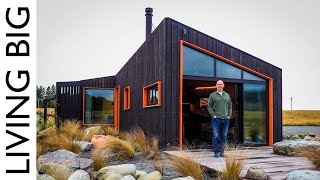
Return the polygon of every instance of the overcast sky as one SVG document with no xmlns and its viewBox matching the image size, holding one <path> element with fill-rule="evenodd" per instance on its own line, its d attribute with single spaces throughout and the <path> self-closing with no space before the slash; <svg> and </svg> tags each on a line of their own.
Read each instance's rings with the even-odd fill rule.
<svg viewBox="0 0 320 180">
<path fill-rule="evenodd" d="M 293 109 L 320 109 L 320 2 L 316 0 L 301 1 L 295 0 L 281 1 L 277 0 L 261 1 L 252 0 L 230 1 L 187 1 L 151 0 L 127 1 L 119 0 L 115 1 L 101 0 L 37 0 L 37 85 L 47 86 L 59 81 L 70 81 L 115 75 L 145 40 L 145 8 L 150 7 L 154 8 L 153 23 L 155 27 L 166 17 L 170 17 L 176 20 L 262 59 L 281 68 L 283 72 L 283 109 L 290 109 L 290 97 L 293 97 Z"/>
</svg>

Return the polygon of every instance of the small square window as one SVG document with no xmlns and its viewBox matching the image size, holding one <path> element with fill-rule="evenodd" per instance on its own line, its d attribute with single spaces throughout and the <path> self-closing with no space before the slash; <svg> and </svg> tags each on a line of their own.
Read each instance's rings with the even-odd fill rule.
<svg viewBox="0 0 320 180">
<path fill-rule="evenodd" d="M 130 108 L 130 86 L 127 86 L 124 90 L 124 110 L 129 110 Z"/>
<path fill-rule="evenodd" d="M 144 108 L 151 107 L 160 106 L 161 104 L 161 81 L 154 83 L 143 88 L 143 106 Z"/>
</svg>

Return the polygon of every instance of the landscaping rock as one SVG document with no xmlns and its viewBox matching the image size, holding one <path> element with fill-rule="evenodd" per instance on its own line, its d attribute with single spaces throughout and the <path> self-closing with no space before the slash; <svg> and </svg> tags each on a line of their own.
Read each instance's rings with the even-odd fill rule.
<svg viewBox="0 0 320 180">
<path fill-rule="evenodd" d="M 189 176 L 187 177 L 182 177 L 171 179 L 174 180 L 195 180 L 193 177 Z"/>
<path fill-rule="evenodd" d="M 257 166 L 251 166 L 248 170 L 246 175 L 245 177 L 249 179 L 260 180 L 266 180 L 267 178 L 267 176 L 264 170 L 261 168 Z"/>
<path fill-rule="evenodd" d="M 83 138 L 84 139 L 89 139 L 89 137 L 91 137 L 93 135 L 105 135 L 105 131 L 103 130 L 101 126 L 93 126 L 95 127 L 86 128 L 84 132 L 85 134 Z"/>
<path fill-rule="evenodd" d="M 155 171 L 150 173 L 149 173 L 145 175 L 140 175 L 140 177 L 136 180 L 161 180 L 162 178 L 162 176 L 160 172 L 159 171 Z"/>
<path fill-rule="evenodd" d="M 278 142 L 273 145 L 273 152 L 276 154 L 288 156 L 291 156 L 296 154 L 300 151 L 306 148 L 320 148 L 320 142 L 314 141 L 298 141 L 287 140 L 279 142 Z"/>
<path fill-rule="evenodd" d="M 54 131 L 54 129 L 55 128 L 52 127 L 48 128 L 39 132 L 38 135 L 41 136 L 46 136 L 52 131 Z"/>
<path fill-rule="evenodd" d="M 316 134 L 314 133 L 308 133 L 308 136 L 315 138 L 316 136 Z"/>
<path fill-rule="evenodd" d="M 289 138 L 289 140 L 300 140 L 301 139 L 299 135 L 290 135 Z"/>
<path fill-rule="evenodd" d="M 286 180 L 319 180 L 320 178 L 320 171 L 310 170 L 296 170 L 291 172 L 287 175 Z"/>
<path fill-rule="evenodd" d="M 45 174 L 43 175 L 37 175 L 37 180 L 55 180 L 53 177 Z"/>
<path fill-rule="evenodd" d="M 119 180 L 137 180 L 131 175 L 126 175 L 128 176 L 124 176 Z"/>
<path fill-rule="evenodd" d="M 45 164 L 41 166 L 41 171 L 44 172 L 48 175 L 52 176 L 53 177 L 64 177 L 66 179 L 73 173 L 72 170 L 63 165 L 59 164 L 51 163 L 47 163 L 49 164 Z"/>
<path fill-rule="evenodd" d="M 305 134 L 298 134 L 298 135 L 301 139 L 305 139 L 303 138 L 307 135 Z"/>
<path fill-rule="evenodd" d="M 65 150 L 57 150 L 59 151 L 50 152 L 46 154 L 40 156 L 38 162 L 39 160 L 40 165 L 52 163 L 59 164 L 61 164 L 68 168 L 73 170 L 76 169 L 83 169 L 89 167 L 92 163 L 93 161 L 90 159 L 78 158 L 80 157 L 76 154 L 72 152 Z"/>
<path fill-rule="evenodd" d="M 104 180 L 119 180 L 123 177 L 121 175 L 117 174 L 113 174 L 109 176 Z"/>
<path fill-rule="evenodd" d="M 79 159 L 79 165 L 80 169 L 85 169 L 89 167 L 93 164 L 93 160 L 92 159 L 80 158 Z"/>
<path fill-rule="evenodd" d="M 137 180 L 140 176 L 141 175 L 146 175 L 147 173 L 148 172 L 142 171 L 137 170 L 135 175 L 134 176 Z"/>
<path fill-rule="evenodd" d="M 90 180 L 90 178 L 89 174 L 85 171 L 81 170 L 78 170 L 74 172 L 68 179 L 69 180 Z"/>
<path fill-rule="evenodd" d="M 112 174 L 118 174 L 123 176 L 130 175 L 134 176 L 136 173 L 136 166 L 133 164 L 121 164 L 123 165 L 118 165 L 103 167 L 105 168 L 100 169 L 97 175 L 97 179 L 99 180 L 103 180 Z"/>
<path fill-rule="evenodd" d="M 115 137 L 108 135 L 107 136 L 101 135 L 93 135 L 92 140 L 91 138 L 91 142 L 94 148 L 97 148 L 100 144 L 104 144 L 113 139 Z"/>
<path fill-rule="evenodd" d="M 92 147 L 92 143 L 84 141 L 74 141 L 74 143 L 79 145 L 81 149 L 81 152 L 90 151 L 91 147 Z"/>
<path fill-rule="evenodd" d="M 304 140 L 309 141 L 312 139 L 310 136 L 306 136 L 305 135 Z"/>
</svg>

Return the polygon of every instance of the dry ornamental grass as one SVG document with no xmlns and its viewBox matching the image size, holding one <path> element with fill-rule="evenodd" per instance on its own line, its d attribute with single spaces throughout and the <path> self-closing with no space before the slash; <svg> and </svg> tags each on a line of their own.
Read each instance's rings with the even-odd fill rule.
<svg viewBox="0 0 320 180">
<path fill-rule="evenodd" d="M 204 172 L 204 170 L 201 166 L 197 161 L 196 159 L 186 154 L 185 154 L 183 158 L 182 158 L 175 156 L 170 156 L 169 161 L 169 165 L 171 169 L 180 174 L 180 175 L 185 177 L 190 176 L 197 180 L 201 180 L 203 176 Z"/>
<path fill-rule="evenodd" d="M 318 171 L 320 171 L 320 149 L 312 148 L 308 148 L 306 149 L 305 149 L 298 153 L 298 155 L 305 157 L 311 161 L 315 166 Z"/>
<path fill-rule="evenodd" d="M 116 155 L 115 160 L 124 160 L 133 159 L 135 156 L 135 150 L 131 143 L 127 141 L 119 139 L 120 138 L 114 138 L 104 144 L 101 144 L 100 149 L 108 153 L 115 153 Z"/>
</svg>

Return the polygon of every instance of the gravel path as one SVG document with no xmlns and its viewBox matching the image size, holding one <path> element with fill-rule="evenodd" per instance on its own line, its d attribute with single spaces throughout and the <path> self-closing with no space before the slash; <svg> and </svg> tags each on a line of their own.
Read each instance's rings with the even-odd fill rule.
<svg viewBox="0 0 320 180">
<path fill-rule="evenodd" d="M 320 126 L 283 126 L 283 135 L 286 136 L 291 134 L 295 134 L 312 133 L 316 133 L 316 136 L 319 137 L 320 137 Z"/>
</svg>

